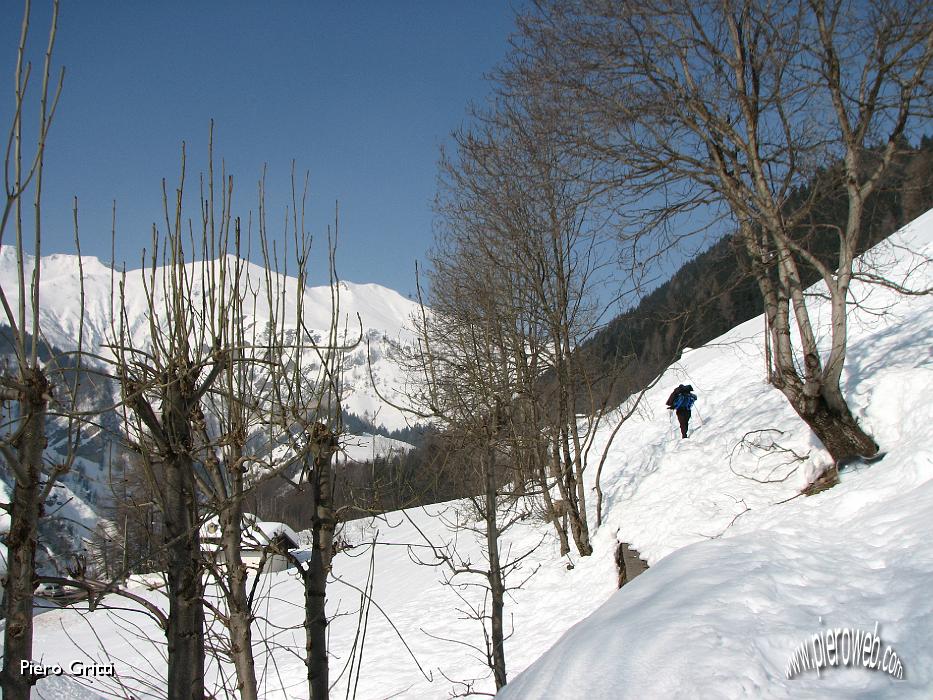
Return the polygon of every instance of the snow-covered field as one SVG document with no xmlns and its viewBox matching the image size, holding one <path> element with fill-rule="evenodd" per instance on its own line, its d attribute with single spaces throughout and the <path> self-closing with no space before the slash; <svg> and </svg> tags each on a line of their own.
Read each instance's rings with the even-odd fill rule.
<svg viewBox="0 0 933 700">
<path fill-rule="evenodd" d="M 560 558 L 548 526 L 532 518 L 519 523 L 506 542 L 514 556 L 534 549 L 512 582 L 534 573 L 506 602 L 508 684 L 502 698 L 933 698 L 933 537 L 933 296 L 898 297 L 888 290 L 853 287 L 864 307 L 852 316 L 850 353 L 843 386 L 855 413 L 888 454 L 880 463 L 847 467 L 838 486 L 813 497 L 794 497 L 828 458 L 778 392 L 763 381 L 762 319 L 751 320 L 705 346 L 688 352 L 645 397 L 640 412 L 620 429 L 604 468 L 605 521 L 594 534 L 594 556 Z M 429 553 L 423 535 L 436 544 L 451 536 L 436 513 L 466 513 L 461 504 L 449 504 L 350 525 L 346 538 L 360 546 L 337 555 L 329 595 L 332 697 L 443 698 L 457 692 L 494 690 L 480 654 L 466 645 L 483 646 L 482 628 L 462 614 L 466 604 L 482 598 L 478 588 L 453 589 L 440 584 L 441 571 L 412 561 Z M 76 659 L 111 660 L 126 687 L 63 677 L 39 681 L 39 697 L 158 696 L 165 669 L 160 630 L 136 611 L 47 611 L 36 618 L 36 661 L 65 664 Z M 264 576 L 255 647 L 264 697 L 307 698 L 299 652 L 303 646 L 301 586 L 292 573 Z M 903 664 L 904 680 L 860 667 L 802 671 L 792 680 L 785 673 L 797 645 L 837 627 L 874 632 L 876 623 L 882 652 L 890 645 Z M 932 211 L 870 254 L 896 277 L 914 266 L 900 243 L 933 257 Z M 699 396 L 689 440 L 680 440 L 663 401 L 680 382 L 691 382 Z M 613 554 L 619 540 L 633 543 L 652 568 L 617 592 Z M 357 611 L 371 571 L 371 598 L 365 635 L 358 635 Z M 483 554 L 476 538 L 460 534 L 460 553 L 480 563 Z M 908 283 L 915 288 L 933 285 L 933 271 L 921 266 Z M 788 460 L 790 453 L 742 445 L 746 435 L 765 447 L 774 443 L 804 459 Z M 590 489 L 590 517 L 594 524 L 595 497 Z M 137 581 L 133 589 L 158 600 Z"/>
</svg>

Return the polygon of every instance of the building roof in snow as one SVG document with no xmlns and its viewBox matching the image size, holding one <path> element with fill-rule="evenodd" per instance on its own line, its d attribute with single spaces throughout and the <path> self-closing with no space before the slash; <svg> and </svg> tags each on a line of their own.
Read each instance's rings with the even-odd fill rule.
<svg viewBox="0 0 933 700">
<path fill-rule="evenodd" d="M 243 548 L 264 548 L 274 543 L 284 543 L 288 549 L 298 548 L 299 538 L 296 532 L 285 523 L 258 520 L 254 514 L 244 513 L 243 518 Z M 218 516 L 213 515 L 203 523 L 200 530 L 203 551 L 213 551 L 218 547 L 221 535 Z"/>
</svg>

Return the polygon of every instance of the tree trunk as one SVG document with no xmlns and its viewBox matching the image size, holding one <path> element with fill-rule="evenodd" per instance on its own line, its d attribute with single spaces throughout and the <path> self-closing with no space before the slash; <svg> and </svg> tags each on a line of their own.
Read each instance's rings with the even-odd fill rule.
<svg viewBox="0 0 933 700">
<path fill-rule="evenodd" d="M 21 671 L 21 662 L 31 662 L 33 658 L 33 600 L 38 523 L 40 510 L 40 478 L 43 452 L 46 446 L 45 423 L 49 385 L 42 371 L 37 369 L 23 379 L 28 388 L 20 405 L 23 411 L 25 425 L 17 455 L 18 465 L 9 465 L 16 474 L 12 500 L 10 529 L 7 539 L 6 619 L 4 637 L 4 663 L 2 673 L 3 697 L 15 700 L 28 699 L 37 677 Z"/>
<path fill-rule="evenodd" d="M 573 439 L 573 467 L 577 489 L 577 496 L 575 504 L 579 533 L 575 535 L 580 556 L 590 556 L 593 551 L 588 528 L 588 520 L 586 510 L 586 493 L 583 472 L 583 455 L 576 423 L 572 423 L 571 427 Z"/>
<path fill-rule="evenodd" d="M 825 395 L 827 388 L 813 400 L 803 396 L 797 388 L 785 385 L 780 387 L 794 409 L 823 444 L 834 460 L 834 464 L 804 490 L 805 494 L 812 495 L 833 486 L 838 483 L 838 467 L 854 457 L 871 457 L 877 454 L 879 449 L 876 443 L 858 424 L 839 391 L 837 397 L 829 399 Z"/>
<path fill-rule="evenodd" d="M 32 657 L 33 626 L 32 621 L 35 566 L 35 557 L 37 538 L 39 485 L 37 480 L 22 484 L 17 480 L 13 493 L 10 531 L 7 539 L 8 567 L 6 589 L 6 621 L 4 641 L 3 698 L 29 698 L 31 687 L 37 678 L 28 673 L 22 674 L 20 661 L 30 661 Z"/>
<path fill-rule="evenodd" d="M 328 700 L 329 675 L 326 642 L 326 631 L 327 623 L 325 615 L 326 581 L 326 573 L 319 548 L 320 542 L 320 531 L 315 528 L 312 532 L 313 550 L 308 570 L 303 573 L 305 592 L 305 616 L 306 650 L 305 658 L 309 691 L 309 700 Z"/>
<path fill-rule="evenodd" d="M 504 646 L 503 616 L 504 602 L 504 588 L 498 547 L 497 500 L 497 489 L 495 467 L 495 456 L 493 450 L 489 449 L 484 459 L 486 533 L 489 563 L 488 579 L 490 587 L 492 608 L 490 616 L 491 626 L 491 638 L 492 666 L 497 690 L 503 687 L 507 682 Z"/>
<path fill-rule="evenodd" d="M 551 518 L 552 523 L 558 536 L 560 545 L 560 556 L 565 556 L 570 550 L 565 521 L 558 513 L 550 494 L 545 469 L 543 462 L 539 470 L 539 482 L 546 511 Z"/>
<path fill-rule="evenodd" d="M 233 475 L 234 484 L 232 505 L 222 510 L 219 516 L 224 554 L 224 562 L 228 588 L 227 598 L 231 652 L 236 672 L 238 697 L 242 700 L 255 700 L 258 696 L 254 658 L 252 652 L 251 629 L 252 618 L 247 591 L 247 570 L 241 558 L 242 540 L 242 502 L 239 497 L 242 493 L 242 475 Z"/>
<path fill-rule="evenodd" d="M 170 603 L 167 634 L 168 650 L 168 677 L 167 694 L 169 698 L 188 698 L 204 700 L 204 615 L 197 505 L 191 459 L 186 456 L 177 456 L 172 462 L 166 465 L 166 480 L 164 522 L 164 535 L 168 558 L 168 592 Z"/>
<path fill-rule="evenodd" d="M 856 422 L 839 387 L 839 383 L 845 352 L 846 321 L 845 312 L 845 290 L 833 293 L 833 336 L 834 348 L 828 367 L 823 371 L 818 346 L 807 315 L 799 283 L 796 284 L 795 315 L 803 346 L 804 362 L 803 378 L 799 372 L 791 342 L 788 289 L 794 285 L 773 285 L 764 266 L 760 264 L 755 273 L 766 307 L 767 326 L 773 350 L 774 371 L 769 373 L 769 382 L 782 391 L 795 411 L 819 439 L 837 464 L 854 456 L 872 456 L 878 452 L 878 445 Z M 799 279 L 793 259 L 786 252 L 779 265 L 780 276 L 783 281 Z M 754 236 L 747 227 L 743 230 L 744 240 L 754 261 L 763 254 L 754 247 Z M 821 488 L 837 484 L 837 471 L 835 467 L 819 479 Z"/>
<path fill-rule="evenodd" d="M 331 467 L 329 463 L 318 466 L 319 472 L 316 476 L 316 507 L 315 528 L 319 534 L 315 546 L 320 556 L 323 571 L 325 575 L 331 571 L 336 521 L 333 506 Z"/>
<path fill-rule="evenodd" d="M 562 452 L 561 467 L 564 477 L 565 487 L 562 491 L 568 506 L 568 516 L 572 535 L 580 556 L 588 556 L 592 554 L 592 548 L 589 538 L 585 510 L 581 509 L 579 499 L 582 485 L 578 480 L 576 466 L 571 454 L 569 428 L 561 428 L 561 448 Z"/>
<path fill-rule="evenodd" d="M 313 463 L 312 490 L 314 517 L 312 523 L 312 555 L 307 571 L 303 572 L 305 596 L 306 663 L 309 688 L 309 700 L 327 700 L 329 691 L 329 666 L 326 639 L 327 622 L 325 609 L 327 576 L 331 568 L 334 532 L 336 521 L 333 510 L 331 460 L 337 445 L 336 437 L 324 424 L 318 423 L 313 426 L 311 435 Z"/>
<path fill-rule="evenodd" d="M 794 406 L 800 416 L 810 427 L 836 462 L 838 464 L 854 457 L 870 457 L 876 455 L 879 448 L 875 442 L 858 424 L 845 403 L 832 407 L 822 394 L 813 402 L 813 407 L 802 411 Z"/>
<path fill-rule="evenodd" d="M 565 514 L 569 522 L 571 534 L 580 555 L 586 556 L 592 553 L 588 542 L 583 536 L 584 530 L 582 526 L 577 503 L 577 491 L 575 478 L 572 468 L 558 456 L 556 461 L 559 471 L 557 483 L 561 499 L 566 505 Z M 566 527 L 562 524 L 564 537 L 566 537 Z"/>
<path fill-rule="evenodd" d="M 574 498 L 568 502 L 568 516 L 572 535 L 580 556 L 588 556 L 592 554 L 592 547 L 589 541 L 588 533 L 584 517 L 580 512 L 576 498 L 576 494 L 574 494 Z M 568 491 L 572 491 L 572 486 L 569 486 Z"/>
</svg>

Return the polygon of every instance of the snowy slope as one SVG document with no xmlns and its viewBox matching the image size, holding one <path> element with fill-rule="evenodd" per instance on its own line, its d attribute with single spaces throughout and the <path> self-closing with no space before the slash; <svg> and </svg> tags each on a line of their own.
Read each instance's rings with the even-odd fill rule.
<svg viewBox="0 0 933 700">
<path fill-rule="evenodd" d="M 414 447 L 409 443 L 379 435 L 375 435 L 368 433 L 357 435 L 349 435 L 345 437 L 336 458 L 339 463 L 346 461 L 362 463 L 373 460 L 378 457 L 389 457 L 407 452 Z"/>
<path fill-rule="evenodd" d="M 357 340 L 362 322 L 362 332 L 373 348 L 373 369 L 380 391 L 389 396 L 396 396 L 403 381 L 396 366 L 387 357 L 388 341 L 406 341 L 409 337 L 406 327 L 418 305 L 394 291 L 375 284 L 357 284 L 340 281 L 338 325 L 348 339 Z M 42 258 L 40 268 L 40 323 L 45 339 L 52 345 L 65 350 L 75 348 L 78 338 L 82 306 L 77 256 L 54 254 Z M 119 277 L 96 257 L 84 257 L 82 261 L 84 276 L 85 347 L 106 356 L 110 354 L 103 346 L 112 341 L 111 313 L 117 314 Z M 366 415 L 391 430 L 406 426 L 406 416 L 379 401 L 370 381 L 365 340 L 344 356 L 345 373 L 344 382 L 349 392 L 343 407 L 360 416 Z M 137 343 L 144 344 L 148 335 L 143 270 L 129 270 L 126 279 L 126 291 L 128 319 Z M 330 287 L 320 286 L 305 289 L 304 314 L 309 328 L 326 336 L 331 317 L 332 301 Z M 3 245 L 0 249 L 0 283 L 15 309 L 16 291 L 16 249 Z M 297 299 L 297 281 L 294 277 L 273 276 L 273 285 L 284 291 L 283 318 L 294 318 Z M 258 265 L 248 264 L 243 279 L 261 300 L 265 298 L 266 277 Z M 270 314 L 260 302 L 244 321 L 246 328 L 263 328 Z M 196 263 L 188 265 L 195 295 L 199 294 L 202 266 Z M 30 271 L 35 264 L 31 255 L 25 264 Z M 6 323 L 0 314 L 0 326 Z"/>
<path fill-rule="evenodd" d="M 928 535 L 933 516 L 933 408 L 933 297 L 897 297 L 887 290 L 854 285 L 853 294 L 879 315 L 861 311 L 854 316 L 844 389 L 856 413 L 888 454 L 881 463 L 844 470 L 841 485 L 816 496 L 789 499 L 828 458 L 777 392 L 763 382 L 761 318 L 743 324 L 707 346 L 688 353 L 647 397 L 645 413 L 618 433 L 609 483 L 608 529 L 617 529 L 654 567 L 613 596 L 591 616 L 578 624 L 500 695 L 504 698 L 583 697 L 834 698 L 933 697 L 933 601 L 928 594 L 933 575 L 933 543 Z M 811 669 L 787 680 L 786 669 L 796 646 L 829 627 L 873 631 L 876 621 L 884 647 L 894 648 L 906 669 L 904 681 L 864 668 Z M 933 211 L 869 253 L 901 280 L 910 269 L 912 288 L 933 285 L 933 270 L 899 245 L 933 256 Z M 765 484 L 737 476 L 780 479 L 794 467 L 735 448 L 746 432 L 768 428 L 783 430 L 776 442 L 810 457 L 785 482 Z M 665 393 L 682 381 L 690 381 L 701 396 L 690 441 L 676 439 L 663 406 Z"/>
<path fill-rule="evenodd" d="M 508 597 L 505 614 L 512 632 L 505 649 L 510 683 L 500 695 L 505 698 L 927 698 L 933 696 L 933 603 L 928 592 L 933 576 L 933 543 L 928 533 L 933 517 L 933 351 L 933 297 L 904 297 L 856 286 L 853 292 L 873 310 L 854 313 L 845 390 L 855 412 L 888 453 L 883 462 L 846 469 L 839 486 L 811 498 L 794 497 L 807 478 L 829 459 L 779 394 L 763 381 L 762 320 L 753 320 L 683 357 L 646 396 L 640 412 L 619 430 L 604 469 L 605 522 L 594 534 L 594 556 L 559 558 L 549 527 L 532 518 L 518 524 L 502 547 L 516 556 L 533 549 L 512 584 L 532 576 Z M 476 647 L 484 644 L 481 628 L 461 611 L 483 599 L 477 587 L 454 589 L 441 585 L 442 571 L 414 563 L 428 554 L 424 536 L 436 545 L 453 538 L 436 513 L 449 519 L 469 514 L 463 503 L 453 503 L 350 525 L 345 538 L 358 547 L 336 555 L 329 597 L 332 696 L 428 698 L 495 690 Z M 36 648 L 50 664 L 89 656 L 104 661 L 109 648 L 122 682 L 133 688 L 159 687 L 165 672 L 156 625 L 137 613 L 61 610 L 42 614 L 36 632 Z M 283 648 L 303 649 L 301 586 L 292 573 L 284 572 L 263 578 L 268 596 L 256 624 L 256 651 L 264 698 L 307 698 L 300 658 Z M 822 630 L 845 627 L 872 632 L 877 621 L 880 639 L 895 650 L 906 668 L 904 681 L 859 667 L 806 671 L 791 681 L 784 674 L 796 646 Z M 871 254 L 901 274 L 913 265 L 897 244 L 905 242 L 933 256 L 933 211 Z M 687 380 L 699 393 L 690 440 L 679 440 L 663 403 L 672 387 Z M 619 539 L 630 542 L 650 561 L 651 569 L 616 592 L 613 553 Z M 358 627 L 356 611 L 372 565 L 372 598 L 358 682 L 347 670 Z M 806 458 L 790 465 L 781 455 L 740 447 L 745 434 L 768 429 L 778 444 Z M 78 680 L 64 677 L 40 682 L 38 689 L 49 697 L 68 697 Z M 460 533 L 460 554 L 478 564 L 484 561 L 479 538 Z M 105 698 L 127 693 L 111 681 L 88 688 Z M 931 271 L 921 266 L 910 282 L 915 288 L 933 283 Z M 137 580 L 133 589 L 157 601 Z"/>
</svg>

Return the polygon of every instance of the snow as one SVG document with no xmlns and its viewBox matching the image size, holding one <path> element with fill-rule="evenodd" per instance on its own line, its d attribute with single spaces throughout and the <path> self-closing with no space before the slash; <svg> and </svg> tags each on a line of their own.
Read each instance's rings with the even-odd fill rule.
<svg viewBox="0 0 933 700">
<path fill-rule="evenodd" d="M 284 523 L 271 521 L 255 521 L 251 527 L 251 531 L 247 536 L 257 542 L 262 546 L 268 546 L 278 535 L 284 535 L 296 544 L 299 542 L 299 536 L 291 527 Z"/>
<path fill-rule="evenodd" d="M 637 413 L 618 432 L 603 469 L 604 523 L 596 529 L 592 469 L 586 474 L 594 555 L 559 557 L 550 528 L 534 516 L 518 522 L 501 547 L 513 557 L 531 552 L 510 583 L 524 582 L 506 600 L 508 685 L 499 695 L 507 700 L 549 698 L 916 698 L 933 696 L 933 537 L 933 429 L 929 397 L 933 394 L 933 296 L 904 296 L 855 284 L 852 293 L 864 305 L 851 316 L 850 356 L 842 383 L 855 413 L 887 453 L 882 462 L 847 467 L 838 486 L 812 497 L 798 496 L 800 487 L 830 459 L 780 394 L 763 380 L 762 319 L 755 319 L 684 355 L 645 396 Z M 441 519 L 469 518 L 468 504 L 455 502 L 349 524 L 343 537 L 355 547 L 336 555 L 328 595 L 332 696 L 440 698 L 466 690 L 494 692 L 482 655 L 467 645 L 483 646 L 483 630 L 463 612 L 483 600 L 480 588 L 442 586 L 443 570 L 415 563 L 431 554 L 425 538 L 436 546 L 455 538 Z M 156 625 L 123 601 L 124 611 L 53 610 L 36 617 L 35 649 L 49 664 L 90 656 L 103 662 L 109 649 L 122 681 L 146 698 L 145 683 L 164 684 L 164 637 Z M 303 666 L 302 587 L 293 571 L 264 575 L 258 589 L 263 601 L 254 630 L 263 698 L 307 698 Z M 869 669 L 835 668 L 787 679 L 784 672 L 796 646 L 831 628 L 875 629 L 884 643 L 896 650 L 906 669 L 903 681 Z M 933 255 L 932 211 L 870 254 L 897 275 L 914 268 L 913 288 L 931 285 L 933 274 L 898 246 Z M 663 402 L 678 383 L 691 383 L 698 396 L 688 440 L 680 440 Z M 617 592 L 613 555 L 619 540 L 633 544 L 652 567 Z M 361 594 L 370 581 L 372 590 L 359 679 L 344 669 L 353 657 Z M 79 679 L 64 677 L 39 681 L 38 696 L 67 697 Z M 458 533 L 459 554 L 479 566 L 484 562 L 480 536 Z M 130 581 L 131 590 L 164 605 L 164 597 L 141 577 Z M 112 680 L 79 689 L 106 697 L 126 695 Z M 605 423 L 592 451 L 600 452 L 613 426 Z M 758 448 L 741 445 L 749 432 L 759 437 Z M 792 453 L 763 449 L 775 443 L 803 458 L 788 460 Z M 219 667 L 211 662 L 208 682 L 215 681 Z M 825 307 L 813 311 L 825 321 Z"/>
<path fill-rule="evenodd" d="M 341 443 L 341 448 L 337 458 L 340 463 L 345 461 L 361 463 L 372 460 L 378 457 L 385 458 L 408 452 L 414 447 L 409 443 L 379 435 L 375 435 L 368 433 L 357 435 L 347 435 Z"/>
<path fill-rule="evenodd" d="M 10 524 L 10 514 L 5 510 L 0 510 L 0 536 L 4 536 L 9 532 Z M 11 494 L 5 483 L 0 479 L 0 502 L 5 503 L 9 503 L 11 498 Z"/>
</svg>

